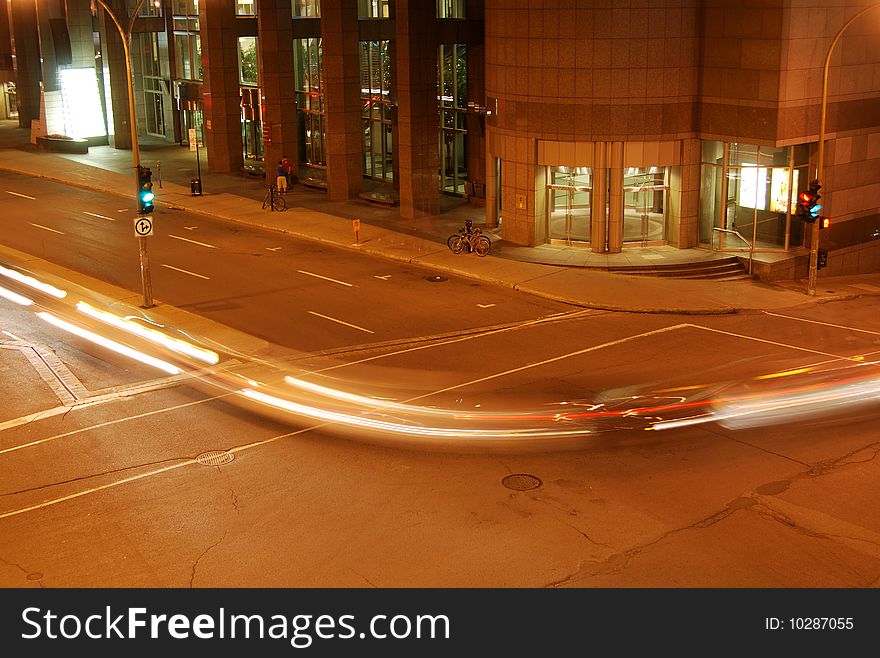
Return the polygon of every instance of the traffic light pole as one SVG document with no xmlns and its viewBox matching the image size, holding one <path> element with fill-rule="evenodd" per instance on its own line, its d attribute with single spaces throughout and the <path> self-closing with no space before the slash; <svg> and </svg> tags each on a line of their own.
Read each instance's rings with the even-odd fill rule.
<svg viewBox="0 0 880 658">
<path fill-rule="evenodd" d="M 139 154 L 139 149 L 133 87 L 133 71 L 130 52 L 130 38 L 135 20 L 145 0 L 139 0 L 133 10 L 130 16 L 127 29 L 124 29 L 112 10 L 108 7 L 104 0 L 95 0 L 110 18 L 119 32 L 122 43 L 125 61 L 129 115 L 134 174 L 136 186 L 136 203 L 139 203 L 140 180 L 139 173 L 140 169 Z M 138 237 L 139 244 L 140 264 L 143 294 L 143 308 L 150 308 L 154 306 L 153 300 L 149 262 L 147 251 L 146 237 Z"/>
<path fill-rule="evenodd" d="M 823 184 L 824 144 L 825 138 L 828 80 L 830 61 L 834 49 L 844 33 L 854 21 L 869 11 L 880 7 L 880 3 L 876 3 L 864 8 L 851 17 L 841 28 L 834 37 L 825 58 L 823 73 L 823 81 L 821 102 L 820 130 L 818 139 L 817 172 L 816 180 Z M 808 286 L 808 295 L 816 295 L 816 282 L 818 270 L 819 235 L 820 231 L 818 226 L 815 222 L 811 227 L 811 243 Z"/>
</svg>

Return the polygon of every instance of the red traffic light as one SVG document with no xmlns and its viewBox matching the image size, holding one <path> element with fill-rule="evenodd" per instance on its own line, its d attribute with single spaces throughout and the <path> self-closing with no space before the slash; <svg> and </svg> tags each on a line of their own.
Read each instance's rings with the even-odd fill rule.
<svg viewBox="0 0 880 658">
<path fill-rule="evenodd" d="M 820 230 L 821 229 L 829 228 L 831 224 L 831 219 L 828 217 L 821 217 L 820 216 L 818 224 Z"/>
</svg>

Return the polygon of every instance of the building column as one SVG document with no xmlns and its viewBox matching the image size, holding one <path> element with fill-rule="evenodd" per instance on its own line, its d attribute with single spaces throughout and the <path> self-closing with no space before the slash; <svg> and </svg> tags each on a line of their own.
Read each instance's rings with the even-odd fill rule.
<svg viewBox="0 0 880 658">
<path fill-rule="evenodd" d="M 199 7 L 199 16 L 203 66 L 203 106 L 204 120 L 203 133 L 207 152 L 209 169 L 216 172 L 240 171 L 244 163 L 241 132 L 241 96 L 239 80 L 238 46 L 236 26 L 235 2 L 200 2 Z"/>
<path fill-rule="evenodd" d="M 623 185 L 623 163 L 624 143 L 618 141 L 609 143 L 610 148 L 609 187 L 608 240 L 608 253 L 618 253 L 622 251 L 624 212 Z"/>
<path fill-rule="evenodd" d="M 590 242 L 592 251 L 596 253 L 604 253 L 606 249 L 607 197 L 607 170 L 606 163 L 607 147 L 606 142 L 594 142 L 593 152 L 591 210 L 591 235 Z"/>
<path fill-rule="evenodd" d="M 108 122 L 109 144 L 116 149 L 132 149 L 132 144 L 129 111 L 127 78 L 130 73 L 127 68 L 122 40 L 116 25 L 103 9 L 98 7 L 104 80 L 105 109 L 112 117 L 112 122 Z M 107 4 L 125 27 L 126 4 L 120 0 L 108 0 Z"/>
<path fill-rule="evenodd" d="M 258 8 L 258 53 L 261 76 L 261 95 L 266 179 L 268 183 L 275 183 L 275 168 L 278 161 L 287 156 L 292 164 L 292 174 L 298 175 L 298 144 L 293 49 L 293 38 L 290 0 L 260 0 Z"/>
<path fill-rule="evenodd" d="M 435 3 L 422 0 L 399 0 L 396 4 L 396 84 L 398 108 L 397 133 L 394 137 L 399 164 L 400 215 L 407 218 L 439 213 L 439 169 L 437 107 L 437 75 L 436 10 Z"/>
<path fill-rule="evenodd" d="M 40 92 L 41 70 L 36 8 L 36 0 L 15 0 L 11 5 L 12 31 L 15 41 L 16 92 L 19 115 L 18 119 L 20 127 L 30 129 L 32 121 L 40 119 Z"/>
<path fill-rule="evenodd" d="M 326 145 L 328 197 L 332 200 L 343 200 L 356 198 L 361 190 L 363 179 L 363 136 L 361 122 L 361 99 L 357 0 L 321 0 L 321 22 L 323 50 Z"/>
</svg>

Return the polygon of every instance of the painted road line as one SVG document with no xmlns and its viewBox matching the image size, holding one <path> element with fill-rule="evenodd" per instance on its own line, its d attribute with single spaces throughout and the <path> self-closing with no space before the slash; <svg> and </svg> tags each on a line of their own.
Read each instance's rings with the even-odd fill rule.
<svg viewBox="0 0 880 658">
<path fill-rule="evenodd" d="M 841 360 L 863 362 L 865 357 L 862 355 L 848 356 L 835 354 L 798 346 L 735 333 L 693 324 L 689 324 L 685 326 L 730 336 L 794 350 L 801 351 L 828 357 L 832 357 L 835 360 Z"/>
<path fill-rule="evenodd" d="M 112 221 L 116 221 L 115 218 L 111 218 L 100 214 L 94 213 L 87 211 L 83 211 L 83 214 L 89 215 L 90 216 L 107 220 Z"/>
<path fill-rule="evenodd" d="M 186 230 L 195 230 L 199 227 L 195 226 L 184 226 L 183 228 Z"/>
<path fill-rule="evenodd" d="M 374 278 L 380 279 L 386 281 L 390 278 L 391 278 L 391 275 L 374 275 Z"/>
<path fill-rule="evenodd" d="M 209 248 L 216 249 L 216 246 L 201 242 L 174 235 L 168 233 L 168 237 L 179 240 L 184 241 L 191 243 Z"/>
<path fill-rule="evenodd" d="M 210 277 L 195 273 L 190 271 L 165 264 L 161 264 L 161 266 L 169 269 L 173 270 L 206 280 L 210 280 Z"/>
<path fill-rule="evenodd" d="M 306 271 L 301 270 L 297 270 L 299 273 L 332 282 L 349 287 L 353 287 L 353 284 L 341 281 Z"/>
<path fill-rule="evenodd" d="M 488 308 L 493 307 L 495 306 L 494 302 L 493 304 L 476 304 L 481 308 Z"/>
<path fill-rule="evenodd" d="M 278 246 L 280 247 L 274 247 L 268 248 L 270 247 L 264 248 L 269 251 L 276 252 L 282 249 L 282 247 Z"/>
<path fill-rule="evenodd" d="M 766 315 L 797 321 L 821 325 L 836 328 L 844 329 L 856 332 L 866 333 L 874 335 L 880 335 L 880 332 L 871 330 L 861 329 L 850 326 L 830 323 L 791 316 L 771 312 L 763 311 Z"/>
<path fill-rule="evenodd" d="M 9 332 L 3 329 L 2 333 L 7 336 L 14 340 L 25 342 L 24 340 Z"/>
<path fill-rule="evenodd" d="M 6 192 L 9 194 L 28 199 L 35 200 L 35 197 L 7 190 Z"/>
<path fill-rule="evenodd" d="M 30 223 L 31 225 L 42 229 L 48 231 L 63 235 L 65 235 L 65 233 L 55 229 L 38 224 L 34 223 Z"/>
<path fill-rule="evenodd" d="M 375 332 L 371 330 L 352 324 L 312 311 L 309 311 L 310 314 L 344 325 L 367 333 L 374 334 Z"/>
</svg>

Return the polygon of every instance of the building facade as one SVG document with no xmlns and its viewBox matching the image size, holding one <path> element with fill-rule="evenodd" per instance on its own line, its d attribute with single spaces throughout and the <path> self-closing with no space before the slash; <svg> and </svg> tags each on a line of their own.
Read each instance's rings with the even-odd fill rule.
<svg viewBox="0 0 880 658">
<path fill-rule="evenodd" d="M 131 148 L 126 70 L 132 68 L 138 134 L 186 146 L 194 138 L 205 148 L 209 169 L 273 175 L 274 163 L 287 155 L 300 179 L 325 188 L 330 199 L 353 199 L 366 190 L 385 191 L 399 201 L 401 220 L 439 212 L 442 195 L 454 195 L 485 208 L 486 222 L 507 241 L 524 246 L 563 245 L 610 253 L 650 245 L 770 254 L 764 278 L 790 278 L 806 274 L 804 252 L 814 228 L 795 215 L 797 194 L 816 176 L 821 110 L 826 109 L 822 202 L 833 222 L 820 236 L 831 252 L 829 274 L 880 270 L 880 7 L 872 0 L 541 0 L 9 0 L 0 24 L 0 42 L 11 41 L 4 91 L 9 115 L 38 131 L 80 134 L 122 148 Z M 132 30 L 127 62 L 119 27 Z M 828 94 L 822 97 L 824 64 L 829 54 Z"/>
</svg>

